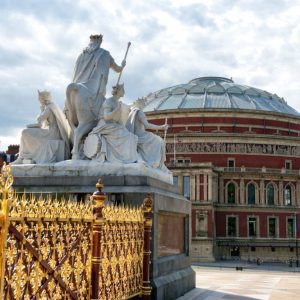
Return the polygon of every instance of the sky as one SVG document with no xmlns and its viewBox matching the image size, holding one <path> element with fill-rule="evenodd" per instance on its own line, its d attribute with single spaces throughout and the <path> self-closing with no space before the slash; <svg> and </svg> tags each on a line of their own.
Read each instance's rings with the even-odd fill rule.
<svg viewBox="0 0 300 300">
<path fill-rule="evenodd" d="M 128 103 L 163 88 L 187 82 L 195 78 L 205 76 L 217 76 L 233 78 L 234 82 L 263 89 L 284 98 L 291 106 L 300 112 L 300 0 L 149 0 L 145 1 L 129 0 L 0 0 L 0 150 L 6 150 L 8 144 L 19 144 L 21 131 L 28 124 L 34 123 L 39 112 L 39 105 L 37 99 L 37 90 L 47 89 L 52 92 L 54 102 L 63 110 L 66 86 L 71 82 L 76 58 L 88 44 L 90 34 L 103 33 L 102 47 L 109 51 L 119 65 L 124 57 L 128 41 L 132 43 L 122 77 L 126 92 L 124 100 Z M 118 75 L 111 70 L 107 90 L 108 97 L 112 86 L 116 83 Z"/>
</svg>

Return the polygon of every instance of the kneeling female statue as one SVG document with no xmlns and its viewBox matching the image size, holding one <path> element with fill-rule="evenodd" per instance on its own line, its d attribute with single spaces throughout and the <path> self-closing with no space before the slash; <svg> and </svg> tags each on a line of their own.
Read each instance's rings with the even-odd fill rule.
<svg viewBox="0 0 300 300">
<path fill-rule="evenodd" d="M 42 163 L 50 163 L 68 159 L 70 155 L 70 148 L 69 141 L 70 129 L 67 121 L 61 110 L 52 102 L 51 93 L 47 91 L 38 91 L 39 98 L 38 98 L 41 105 L 41 111 L 37 119 L 37 123 L 28 125 L 26 129 L 23 130 L 21 136 L 19 158 L 12 164 L 35 163 L 39 164 Z"/>
<path fill-rule="evenodd" d="M 84 147 L 84 152 L 87 157 L 101 162 L 120 163 L 132 163 L 137 162 L 138 158 L 137 151 L 137 136 L 128 131 L 122 123 L 122 104 L 119 100 L 125 93 L 123 85 L 118 85 L 114 87 L 113 86 L 112 97 L 106 99 L 103 105 L 103 116 L 101 116 L 98 124 L 92 131 L 86 139 Z M 96 151 L 92 148 L 97 145 Z"/>
</svg>

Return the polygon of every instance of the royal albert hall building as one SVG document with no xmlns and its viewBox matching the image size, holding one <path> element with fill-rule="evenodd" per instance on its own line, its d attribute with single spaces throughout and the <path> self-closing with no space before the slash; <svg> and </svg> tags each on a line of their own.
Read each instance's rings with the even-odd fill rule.
<svg viewBox="0 0 300 300">
<path fill-rule="evenodd" d="M 298 246 L 296 236 L 300 237 L 300 114 L 282 98 L 261 89 L 234 83 L 232 79 L 217 77 L 204 77 L 194 79 L 185 84 L 181 84 L 154 92 L 141 100 L 145 105 L 143 109 L 149 121 L 155 124 L 164 124 L 166 120 L 170 126 L 166 136 L 167 166 L 173 172 L 174 180 L 182 194 L 192 202 L 191 226 L 192 236 L 190 253 L 194 261 L 211 261 L 217 259 L 237 259 L 255 261 L 259 259 L 266 261 L 296 261 L 298 256 Z"/>
</svg>

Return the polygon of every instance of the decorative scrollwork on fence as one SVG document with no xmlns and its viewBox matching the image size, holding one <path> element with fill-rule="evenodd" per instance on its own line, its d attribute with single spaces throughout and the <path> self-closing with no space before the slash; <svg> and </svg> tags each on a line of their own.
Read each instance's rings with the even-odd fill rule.
<svg viewBox="0 0 300 300">
<path fill-rule="evenodd" d="M 19 197 L 12 188 L 13 180 L 9 167 L 4 166 L 0 176 L 0 300 L 28 300 L 91 299 L 111 299 L 118 300 L 131 298 L 138 295 L 144 300 L 149 300 L 151 295 L 151 288 L 149 278 L 150 248 L 150 239 L 152 223 L 152 209 L 153 201 L 148 197 L 142 207 L 138 208 L 105 206 L 105 195 L 102 191 L 103 186 L 100 179 L 97 184 L 98 192 L 94 193 L 89 203 L 79 203 L 59 197 L 26 195 Z"/>
<path fill-rule="evenodd" d="M 142 208 L 115 207 L 106 206 L 103 210 L 104 226 L 102 226 L 100 257 L 99 288 L 99 299 L 126 299 L 135 295 L 141 295 L 142 291 L 143 260 L 144 240 L 144 214 Z"/>
<path fill-rule="evenodd" d="M 42 196 L 37 198 L 32 195 L 30 197 L 13 195 L 13 197 L 7 198 L 7 189 L 12 185 L 12 177 L 1 177 L 2 191 L 2 197 L 1 202 L 6 204 L 7 211 L 5 217 L 6 238 L 0 244 L 4 245 L 3 258 L 3 281 L 1 290 L 2 294 L 0 299 L 9 299 L 14 300 L 25 299 L 89 299 L 90 292 L 92 229 L 93 213 L 90 204 L 76 203 L 71 201 L 59 200 L 56 196 L 52 201 L 49 195 L 45 200 Z"/>
</svg>

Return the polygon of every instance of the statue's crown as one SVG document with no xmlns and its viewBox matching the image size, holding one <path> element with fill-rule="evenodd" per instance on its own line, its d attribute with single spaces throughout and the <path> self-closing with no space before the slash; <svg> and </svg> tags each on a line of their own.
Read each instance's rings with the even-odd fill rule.
<svg viewBox="0 0 300 300">
<path fill-rule="evenodd" d="M 48 100 L 51 100 L 52 96 L 51 98 L 51 92 L 46 90 L 42 91 L 38 90 L 39 99 L 40 98 Z"/>
<path fill-rule="evenodd" d="M 102 40 L 103 39 L 103 35 L 101 34 L 93 34 L 91 35 L 90 36 L 90 40 Z"/>
</svg>

